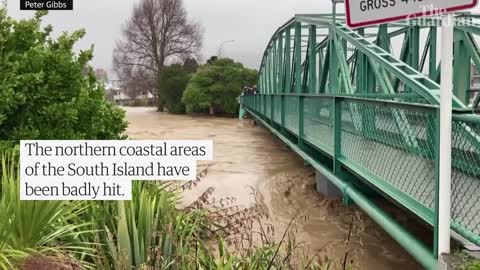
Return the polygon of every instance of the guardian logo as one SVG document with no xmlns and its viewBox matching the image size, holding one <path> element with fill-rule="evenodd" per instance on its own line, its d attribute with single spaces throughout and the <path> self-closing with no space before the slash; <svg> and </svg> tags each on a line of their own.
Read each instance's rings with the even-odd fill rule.
<svg viewBox="0 0 480 270">
<path fill-rule="evenodd" d="M 20 0 L 20 10 L 73 10 L 73 0 Z"/>
</svg>

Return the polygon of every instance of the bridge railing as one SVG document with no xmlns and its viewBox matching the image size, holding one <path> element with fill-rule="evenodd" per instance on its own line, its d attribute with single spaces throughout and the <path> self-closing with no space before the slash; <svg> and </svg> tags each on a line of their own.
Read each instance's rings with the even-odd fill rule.
<svg viewBox="0 0 480 270">
<path fill-rule="evenodd" d="M 251 113 L 260 118 L 309 153 L 314 153 L 314 158 L 318 158 L 340 177 L 356 177 L 412 212 L 436 229 L 437 219 L 438 193 L 439 113 L 438 106 L 406 103 L 384 100 L 361 98 L 349 96 L 318 94 L 261 94 L 242 97 L 242 105 Z M 470 115 L 455 114 L 453 126 L 452 211 L 453 224 L 452 228 L 475 244 L 480 245 L 480 158 L 480 117 Z"/>
<path fill-rule="evenodd" d="M 454 114 L 452 145 L 452 160 L 454 169 L 452 171 L 452 216 L 454 229 L 462 235 L 476 244 L 480 246 L 480 147 L 480 116 Z M 471 138 L 468 141 L 465 137 Z"/>
</svg>

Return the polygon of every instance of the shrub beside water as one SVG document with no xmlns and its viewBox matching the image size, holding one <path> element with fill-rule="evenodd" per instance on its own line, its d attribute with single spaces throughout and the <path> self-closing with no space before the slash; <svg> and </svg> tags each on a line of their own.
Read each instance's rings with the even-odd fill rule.
<svg viewBox="0 0 480 270">
<path fill-rule="evenodd" d="M 42 19 L 46 12 L 37 12 L 34 18 L 17 21 L 8 16 L 5 8 L 0 3 L 0 140 L 9 140 L 18 141 L 22 139 L 118 139 L 122 138 L 127 125 L 124 119 L 124 112 L 114 105 L 104 99 L 105 91 L 102 84 L 96 81 L 93 71 L 87 64 L 92 58 L 93 48 L 76 54 L 73 49 L 75 43 L 85 35 L 85 31 L 81 30 L 70 33 L 64 33 L 57 38 L 51 38 L 52 26 L 42 27 Z"/>
</svg>

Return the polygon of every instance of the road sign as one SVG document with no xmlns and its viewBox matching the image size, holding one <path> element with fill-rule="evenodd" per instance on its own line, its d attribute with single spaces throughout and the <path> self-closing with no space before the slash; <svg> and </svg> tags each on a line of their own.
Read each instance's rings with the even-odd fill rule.
<svg viewBox="0 0 480 270">
<path fill-rule="evenodd" d="M 477 4 L 478 0 L 346 0 L 346 5 L 347 25 L 353 28 L 408 19 L 409 19 L 462 10 L 473 8 Z"/>
</svg>

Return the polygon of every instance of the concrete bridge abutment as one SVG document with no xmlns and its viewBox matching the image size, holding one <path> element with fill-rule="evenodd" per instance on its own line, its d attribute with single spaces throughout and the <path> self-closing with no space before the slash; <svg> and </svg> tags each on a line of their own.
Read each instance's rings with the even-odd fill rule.
<svg viewBox="0 0 480 270">
<path fill-rule="evenodd" d="M 338 189 L 338 187 L 331 183 L 330 180 L 321 173 L 318 171 L 316 171 L 316 191 L 320 193 L 327 198 L 332 199 L 342 198 L 343 196 L 342 192 Z"/>
</svg>

